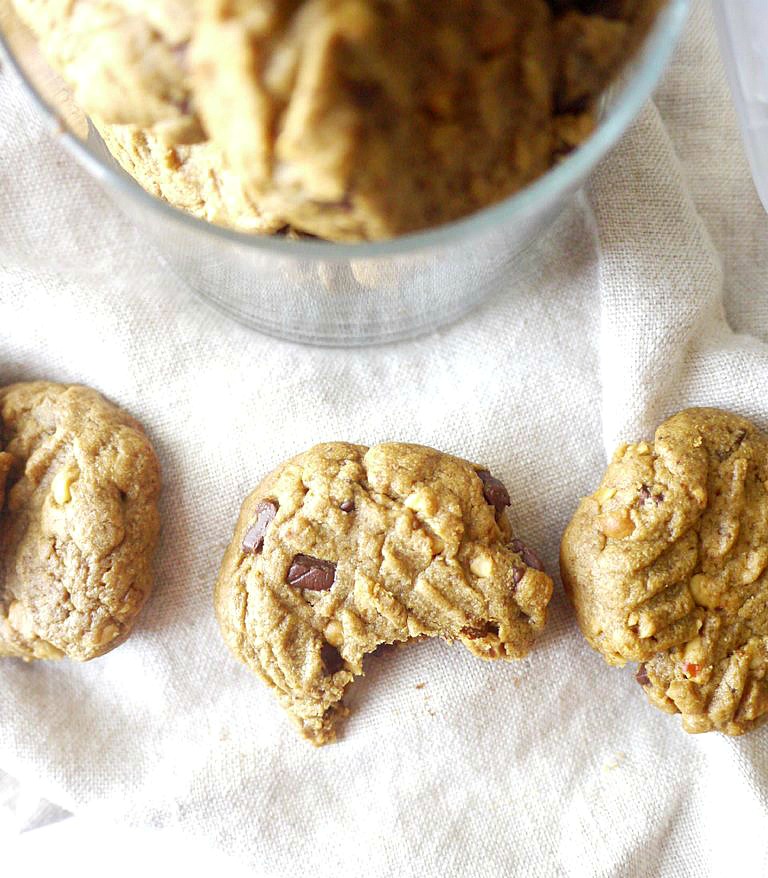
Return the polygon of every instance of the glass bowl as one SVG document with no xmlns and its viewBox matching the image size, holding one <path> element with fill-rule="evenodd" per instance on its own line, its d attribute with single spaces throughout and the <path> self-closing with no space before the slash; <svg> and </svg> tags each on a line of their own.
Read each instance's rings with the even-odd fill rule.
<svg viewBox="0 0 768 878">
<path fill-rule="evenodd" d="M 0 48 L 20 76 L 54 136 L 107 190 L 126 214 L 140 227 L 166 264 L 195 292 L 237 320 L 257 330 L 287 340 L 311 344 L 351 346 L 398 340 L 428 332 L 459 318 L 490 295 L 507 287 L 526 246 L 547 228 L 632 121 L 659 81 L 682 29 L 690 0 L 670 0 L 659 14 L 650 33 L 617 82 L 601 97 L 600 122 L 592 136 L 550 171 L 517 194 L 461 220 L 433 229 L 381 242 L 346 244 L 245 234 L 218 227 L 183 212 L 148 194 L 112 160 L 95 130 L 75 105 L 69 89 L 43 62 L 28 31 L 18 22 L 9 0 L 0 0 Z"/>
</svg>

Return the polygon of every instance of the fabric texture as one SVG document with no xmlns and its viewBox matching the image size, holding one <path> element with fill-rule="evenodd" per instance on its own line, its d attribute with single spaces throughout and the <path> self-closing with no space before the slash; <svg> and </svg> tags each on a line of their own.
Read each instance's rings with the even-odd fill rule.
<svg viewBox="0 0 768 878">
<path fill-rule="evenodd" d="M 41 377 L 92 385 L 143 420 L 164 468 L 163 527 L 154 594 L 128 644 L 90 665 L 0 662 L 0 769 L 0 802 L 10 814 L 26 788 L 79 816 L 187 833 L 249 863 L 262 876 L 366 874 L 580 876 L 765 874 L 768 870 L 768 727 L 741 739 L 683 734 L 678 721 L 648 706 L 629 669 L 611 669 L 584 643 L 558 581 L 546 630 L 530 657 L 513 665 L 481 663 L 460 647 L 428 641 L 383 656 L 350 691 L 354 711 L 339 743 L 318 751 L 299 738 L 264 685 L 227 654 L 212 613 L 212 584 L 244 494 L 276 463 L 322 439 L 419 441 L 487 464 L 512 490 L 514 526 L 556 572 L 559 537 L 580 496 L 593 490 L 616 442 L 650 436 L 658 421 L 686 404 L 724 406 L 768 425 L 768 220 L 754 192 L 722 72 L 708 4 L 695 0 L 692 19 L 662 88 L 583 192 L 536 245 L 533 267 L 469 318 L 430 337 L 386 347 L 347 351 L 311 349 L 269 340 L 231 322 L 187 294 L 102 190 L 45 135 L 9 69 L 0 73 L 0 383 Z M 39 805 L 24 804 L 14 826 L 37 826 Z"/>
</svg>

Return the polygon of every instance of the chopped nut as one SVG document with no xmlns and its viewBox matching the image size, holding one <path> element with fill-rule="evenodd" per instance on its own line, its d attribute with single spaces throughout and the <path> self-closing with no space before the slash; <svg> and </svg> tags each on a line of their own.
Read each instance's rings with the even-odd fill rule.
<svg viewBox="0 0 768 878">
<path fill-rule="evenodd" d="M 15 600 L 9 605 L 7 618 L 10 626 L 27 639 L 31 639 L 35 637 L 33 621 L 26 606 L 19 601 Z"/>
<path fill-rule="evenodd" d="M 630 517 L 627 509 L 623 511 L 611 512 L 602 516 L 602 521 L 601 528 L 604 534 L 610 538 L 619 539 L 625 538 L 633 533 L 635 526 Z"/>
<path fill-rule="evenodd" d="M 64 657 L 64 653 L 59 649 L 46 641 L 40 640 L 36 640 L 34 646 L 34 652 L 37 657 L 48 660 L 57 660 Z"/>
<path fill-rule="evenodd" d="M 641 442 L 636 445 L 636 450 L 639 455 L 649 454 L 651 450 L 649 444 L 644 441 Z"/>
<path fill-rule="evenodd" d="M 626 443 L 622 443 L 616 450 L 612 458 L 613 462 L 620 462 L 624 457 L 631 447 L 631 446 Z"/>
<path fill-rule="evenodd" d="M 343 642 L 343 630 L 342 626 L 338 620 L 332 619 L 326 627 L 324 632 L 325 638 L 332 646 L 339 647 Z"/>
<path fill-rule="evenodd" d="M 93 639 L 97 645 L 103 645 L 115 639 L 119 632 L 119 630 L 117 626 L 111 623 L 109 623 L 99 630 L 95 632 Z"/>
<path fill-rule="evenodd" d="M 692 595 L 696 603 L 701 606 L 711 609 L 716 608 L 720 602 L 720 588 L 717 582 L 707 575 L 701 574 L 697 574 L 691 578 L 689 586 Z"/>
<path fill-rule="evenodd" d="M 73 468 L 68 467 L 59 471 L 53 479 L 51 485 L 51 491 L 54 501 L 59 505 L 63 505 L 71 500 L 71 492 L 70 488 L 73 482 L 77 480 L 78 474 Z"/>
<path fill-rule="evenodd" d="M 616 495 L 616 488 L 607 486 L 599 489 L 595 492 L 594 497 L 600 505 L 601 505 Z"/>
<path fill-rule="evenodd" d="M 493 562 L 490 556 L 485 553 L 476 555 L 470 562 L 470 571 L 476 576 L 480 578 L 488 578 L 492 575 L 493 569 Z"/>
<path fill-rule="evenodd" d="M 429 628 L 425 627 L 424 623 L 416 617 L 409 615 L 407 618 L 406 622 L 408 633 L 410 637 L 428 636 L 433 633 Z"/>
<path fill-rule="evenodd" d="M 428 516 L 432 516 L 438 511 L 438 503 L 434 494 L 431 490 L 422 488 L 415 491 L 406 497 L 403 504 L 410 509 Z"/>
<path fill-rule="evenodd" d="M 699 665 L 703 664 L 705 657 L 704 644 L 701 637 L 696 637 L 686 644 L 683 653 L 683 659 L 685 663 Z"/>
<path fill-rule="evenodd" d="M 638 623 L 638 636 L 642 639 L 646 639 L 655 635 L 658 629 L 656 621 L 651 617 L 647 615 L 640 615 Z"/>
</svg>

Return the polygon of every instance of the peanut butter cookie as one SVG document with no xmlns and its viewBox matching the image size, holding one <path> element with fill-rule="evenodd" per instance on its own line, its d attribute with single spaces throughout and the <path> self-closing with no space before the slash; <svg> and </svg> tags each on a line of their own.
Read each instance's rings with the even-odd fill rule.
<svg viewBox="0 0 768 878">
<path fill-rule="evenodd" d="M 627 660 L 641 663 L 636 677 L 651 702 L 664 711 L 682 714 L 683 729 L 690 732 L 717 730 L 734 736 L 750 730 L 768 718 L 768 436 L 742 417 L 705 407 L 681 411 L 656 430 L 655 441 L 620 446 L 596 493 L 582 500 L 562 539 L 561 573 L 586 639 L 610 664 L 623 665 Z"/>
<path fill-rule="evenodd" d="M 32 660 L 68 657 L 82 662 L 107 652 L 125 640 L 152 586 L 151 560 L 159 529 L 157 502 L 160 484 L 158 462 L 146 436 L 137 422 L 89 388 L 36 382 L 16 384 L 0 389 L 0 499 L 0 557 L 0 655 Z"/>
<path fill-rule="evenodd" d="M 334 740 L 337 720 L 347 712 L 341 703 L 345 690 L 363 672 L 363 657 L 379 647 L 425 636 L 461 641 L 476 656 L 486 659 L 519 659 L 527 654 L 544 623 L 553 585 L 534 552 L 513 536 L 505 511 L 511 499 L 503 485 L 482 468 L 426 447 L 395 443 L 366 447 L 339 442 L 319 445 L 278 467 L 246 498 L 216 584 L 215 608 L 228 648 L 272 687 L 304 735 L 318 745 Z"/>
</svg>

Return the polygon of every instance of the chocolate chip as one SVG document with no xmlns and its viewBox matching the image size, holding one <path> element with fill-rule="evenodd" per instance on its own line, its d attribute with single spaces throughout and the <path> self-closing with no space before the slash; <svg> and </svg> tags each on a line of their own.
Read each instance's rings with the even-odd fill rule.
<svg viewBox="0 0 768 878">
<path fill-rule="evenodd" d="M 347 82 L 350 96 L 355 105 L 363 109 L 367 109 L 375 105 L 382 97 L 382 89 L 381 85 L 375 82 L 353 81 Z"/>
<path fill-rule="evenodd" d="M 505 507 L 510 505 L 510 496 L 506 488 L 501 481 L 492 476 L 488 470 L 480 470 L 476 473 L 483 483 L 483 494 L 486 501 L 495 508 L 496 516 L 501 515 Z"/>
<path fill-rule="evenodd" d="M 499 632 L 498 626 L 491 622 L 484 622 L 481 627 L 467 626 L 460 630 L 460 634 L 472 640 L 488 636 L 490 634 L 498 636 Z"/>
<path fill-rule="evenodd" d="M 515 564 L 512 569 L 513 586 L 516 587 L 520 582 L 524 576 L 527 568 Z"/>
<path fill-rule="evenodd" d="M 334 583 L 336 566 L 333 562 L 302 554 L 298 554 L 294 557 L 287 574 L 287 581 L 290 585 L 307 590 L 320 591 L 330 589 Z"/>
<path fill-rule="evenodd" d="M 512 551 L 520 555 L 523 561 L 526 566 L 543 572 L 544 568 L 543 563 L 535 551 L 531 549 L 518 539 L 513 539 L 510 544 Z"/>
<path fill-rule="evenodd" d="M 470 639 L 478 639 L 484 636 L 485 633 L 482 629 L 468 626 L 466 626 L 460 630 L 460 634 Z"/>
<path fill-rule="evenodd" d="M 734 435 L 733 441 L 731 445 L 728 449 L 716 451 L 715 454 L 720 461 L 724 461 L 734 454 L 742 444 L 747 435 L 747 431 L 743 429 L 739 429 Z"/>
<path fill-rule="evenodd" d="M 266 530 L 276 516 L 278 509 L 278 504 L 274 501 L 268 500 L 259 502 L 256 508 L 256 517 L 254 522 L 244 536 L 242 545 L 243 551 L 248 552 L 257 553 L 262 550 Z"/>
<path fill-rule="evenodd" d="M 644 503 L 649 500 L 658 506 L 664 501 L 664 493 L 652 494 L 649 486 L 643 484 L 638 494 L 640 501 Z"/>
<path fill-rule="evenodd" d="M 355 507 L 354 500 L 348 499 L 339 504 L 339 509 L 343 512 L 348 513 L 354 511 Z"/>
<path fill-rule="evenodd" d="M 651 683 L 650 679 L 646 671 L 646 667 L 645 663 L 639 664 L 639 666 L 635 675 L 635 678 L 640 685 L 644 687 Z"/>
<path fill-rule="evenodd" d="M 326 641 L 321 647 L 320 654 L 322 662 L 327 673 L 332 675 L 343 669 L 345 665 L 344 660 L 337 648 Z"/>
</svg>

